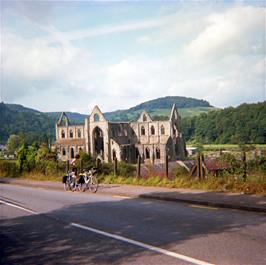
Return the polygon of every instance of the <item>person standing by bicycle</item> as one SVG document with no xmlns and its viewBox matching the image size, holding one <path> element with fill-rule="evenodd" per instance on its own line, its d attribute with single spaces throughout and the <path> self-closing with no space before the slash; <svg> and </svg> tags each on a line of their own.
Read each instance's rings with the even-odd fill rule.
<svg viewBox="0 0 266 265">
<path fill-rule="evenodd" d="M 73 175 L 74 179 L 75 177 L 76 183 L 77 184 L 79 180 L 79 178 L 77 164 L 77 162 L 80 157 L 80 156 L 78 153 L 71 162 L 72 169 Z"/>
</svg>

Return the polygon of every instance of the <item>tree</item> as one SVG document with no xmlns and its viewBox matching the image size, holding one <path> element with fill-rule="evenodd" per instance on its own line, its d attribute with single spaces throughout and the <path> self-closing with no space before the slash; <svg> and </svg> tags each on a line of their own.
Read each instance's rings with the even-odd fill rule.
<svg viewBox="0 0 266 265">
<path fill-rule="evenodd" d="M 19 166 L 20 172 L 22 172 L 26 167 L 27 169 L 27 154 L 28 148 L 26 144 L 23 144 L 18 151 L 17 155 L 17 159 Z"/>
<path fill-rule="evenodd" d="M 10 135 L 10 136 L 7 142 L 7 144 L 8 152 L 13 154 L 20 146 L 21 144 L 21 140 L 19 136 L 14 134 Z"/>
</svg>

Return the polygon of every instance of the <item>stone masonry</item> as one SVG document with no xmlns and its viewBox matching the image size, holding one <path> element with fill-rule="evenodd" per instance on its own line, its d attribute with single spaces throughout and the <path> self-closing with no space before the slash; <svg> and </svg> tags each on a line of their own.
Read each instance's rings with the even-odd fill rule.
<svg viewBox="0 0 266 265">
<path fill-rule="evenodd" d="M 98 106 L 95 106 L 90 116 L 85 119 L 84 125 L 71 125 L 66 114 L 63 112 L 59 120 L 56 124 L 56 147 L 58 151 L 58 158 L 65 161 L 73 159 L 75 155 L 82 151 L 84 151 L 102 162 L 112 162 L 116 157 L 118 161 L 124 161 L 130 163 L 136 163 L 139 155 L 143 163 L 163 163 L 167 154 L 171 162 L 185 157 L 185 143 L 180 128 L 180 123 L 181 119 L 174 103 L 168 121 L 153 121 L 150 115 L 145 110 L 141 113 L 138 120 L 134 122 L 115 122 L 107 121 L 103 114 L 100 110 Z"/>
</svg>

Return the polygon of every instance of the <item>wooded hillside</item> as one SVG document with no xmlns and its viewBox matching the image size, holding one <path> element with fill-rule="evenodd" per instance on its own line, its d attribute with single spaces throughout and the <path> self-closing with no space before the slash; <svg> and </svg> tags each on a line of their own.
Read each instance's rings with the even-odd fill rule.
<svg viewBox="0 0 266 265">
<path fill-rule="evenodd" d="M 230 144 L 249 143 L 266 144 L 266 102 L 254 104 L 243 104 L 236 108 L 231 107 L 222 110 L 218 110 L 210 107 L 199 107 L 191 108 L 190 115 L 196 115 L 201 108 L 214 109 L 208 112 L 195 116 L 182 119 L 182 131 L 187 141 L 205 144 Z M 5 144 L 11 134 L 24 134 L 30 143 L 34 140 L 47 139 L 47 138 L 54 139 L 55 129 L 55 124 L 61 114 L 58 112 L 48 113 L 44 113 L 18 105 L 0 103 L 0 144 Z M 160 119 L 166 118 L 169 113 L 169 109 L 155 109 L 150 110 L 153 118 Z M 87 115 L 76 113 L 67 113 L 72 123 L 83 123 Z M 121 120 L 122 111 L 118 111 L 111 114 L 114 115 L 112 120 Z M 131 117 L 131 119 L 136 116 L 136 112 L 129 109 L 125 117 Z M 188 108 L 179 108 L 179 112 L 183 118 L 182 112 Z M 165 106 L 158 103 L 156 106 Z M 109 120 L 108 114 L 104 114 Z M 121 114 L 116 116 L 117 112 Z M 140 107 L 136 106 L 137 110 Z"/>
<path fill-rule="evenodd" d="M 245 143 L 266 143 L 266 100 L 265 102 L 254 104 L 243 104 L 236 108 L 231 107 L 221 110 L 217 110 L 202 114 L 198 116 L 182 119 L 182 131 L 187 141 L 206 144 L 211 143 L 223 144 L 230 143 L 234 144 Z"/>
</svg>

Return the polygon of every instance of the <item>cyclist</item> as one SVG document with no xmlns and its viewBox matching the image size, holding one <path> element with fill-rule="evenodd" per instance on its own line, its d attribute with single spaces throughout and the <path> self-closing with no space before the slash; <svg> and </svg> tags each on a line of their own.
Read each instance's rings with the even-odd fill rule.
<svg viewBox="0 0 266 265">
<path fill-rule="evenodd" d="M 72 170 L 74 179 L 75 179 L 76 184 L 78 184 L 79 178 L 77 165 L 77 161 L 80 157 L 80 156 L 78 153 L 71 162 Z"/>
</svg>

